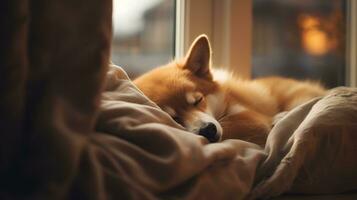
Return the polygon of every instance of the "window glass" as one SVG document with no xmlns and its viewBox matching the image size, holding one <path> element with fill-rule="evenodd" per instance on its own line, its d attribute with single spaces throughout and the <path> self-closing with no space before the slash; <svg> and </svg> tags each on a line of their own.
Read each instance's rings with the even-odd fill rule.
<svg viewBox="0 0 357 200">
<path fill-rule="evenodd" d="M 319 80 L 327 86 L 332 87 L 345 84 L 345 39 L 346 33 L 345 29 L 346 21 L 345 13 L 346 1 L 340 0 L 316 0 L 312 1 L 304 0 L 253 0 L 253 62 L 252 73 L 254 77 L 273 75 L 280 75 L 302 79 L 310 78 Z"/>
<path fill-rule="evenodd" d="M 166 63 L 172 59 L 174 54 L 175 0 L 113 0 L 113 34 L 112 57 L 112 62 L 124 68 L 130 77 L 133 78 L 159 65 Z"/>
</svg>

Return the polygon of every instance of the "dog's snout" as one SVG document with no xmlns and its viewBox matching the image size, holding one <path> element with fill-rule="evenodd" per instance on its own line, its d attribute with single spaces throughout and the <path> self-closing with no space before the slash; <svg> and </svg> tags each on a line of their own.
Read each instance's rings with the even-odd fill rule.
<svg viewBox="0 0 357 200">
<path fill-rule="evenodd" d="M 217 142 L 219 139 L 219 135 L 217 133 L 217 129 L 216 125 L 210 122 L 211 123 L 207 123 L 199 129 L 199 135 L 201 135 L 208 139 L 211 142 Z"/>
</svg>

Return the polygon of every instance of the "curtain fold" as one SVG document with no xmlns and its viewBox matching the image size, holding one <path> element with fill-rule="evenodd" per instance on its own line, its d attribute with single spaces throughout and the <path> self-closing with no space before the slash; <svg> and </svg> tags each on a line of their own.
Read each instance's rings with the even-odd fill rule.
<svg viewBox="0 0 357 200">
<path fill-rule="evenodd" d="M 60 198 L 65 196 L 78 167 L 80 157 L 86 143 L 86 136 L 93 133 L 105 75 L 109 61 L 111 39 L 112 13 L 112 0 L 96 0 L 92 1 L 76 0 L 6 0 L 1 2 L 0 69 L 0 132 L 1 136 L 0 155 L 0 169 L 1 181 L 0 198 L 20 197 L 53 197 Z"/>
<path fill-rule="evenodd" d="M 341 88 L 318 101 L 309 102 L 294 109 L 275 125 L 269 136 L 265 150 L 255 144 L 234 139 L 211 144 L 204 138 L 186 131 L 167 114 L 140 92 L 121 68 L 113 66 L 108 70 L 112 29 L 112 0 L 5 0 L 0 3 L 0 199 L 209 199 L 246 199 L 250 197 L 267 197 L 279 195 L 283 192 L 318 193 L 344 192 L 355 188 L 357 162 L 354 158 L 357 152 L 356 145 L 357 141 L 356 132 L 357 89 Z M 256 172 L 259 176 L 256 181 Z"/>
<path fill-rule="evenodd" d="M 10 172 L 17 157 L 20 151 L 19 146 L 21 146 L 21 139 L 23 124 L 25 97 L 25 83 L 27 75 L 26 74 L 28 65 L 27 50 L 28 25 L 29 19 L 28 4 L 26 0 L 15 0 L 11 1 L 1 1 L 0 4 L 0 86 L 0 135 L 1 139 L 0 152 L 0 180 L 0 187 L 4 189 L 11 178 Z"/>
</svg>

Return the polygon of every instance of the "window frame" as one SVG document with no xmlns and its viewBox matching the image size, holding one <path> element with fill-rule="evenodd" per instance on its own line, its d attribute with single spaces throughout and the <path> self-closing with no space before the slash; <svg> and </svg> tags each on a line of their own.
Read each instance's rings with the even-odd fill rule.
<svg viewBox="0 0 357 200">
<path fill-rule="evenodd" d="M 234 72 L 244 77 L 251 77 L 252 55 L 252 0 L 242 0 L 238 1 L 232 0 L 176 0 L 176 41 L 175 57 L 179 58 L 184 56 L 184 52 L 188 49 L 190 44 L 199 34 L 204 33 L 208 35 L 211 41 L 213 53 L 213 65 L 222 68 L 228 68 Z M 348 86 L 357 87 L 357 1 L 353 0 L 347 0 L 347 27 L 346 32 L 347 36 L 346 45 L 346 71 L 345 84 Z M 241 26 L 232 26 L 232 21 L 236 24 L 244 24 Z M 239 44 L 233 47 L 231 43 Z"/>
<path fill-rule="evenodd" d="M 185 34 L 185 0 L 176 0 L 175 5 L 175 32 L 175 48 L 174 57 L 176 58 L 180 58 L 184 56 L 184 52 L 185 50 L 184 46 Z"/>
<path fill-rule="evenodd" d="M 346 47 L 347 45 L 346 58 L 347 63 L 346 66 L 346 85 L 349 86 L 353 87 L 357 87 L 357 2 L 354 0 L 348 0 L 347 5 L 347 28 L 346 30 L 347 34 Z"/>
<path fill-rule="evenodd" d="M 210 38 L 212 51 L 213 51 L 213 65 L 222 68 L 228 68 L 232 71 L 238 73 L 243 77 L 250 77 L 251 71 L 251 65 L 252 55 L 251 51 L 252 23 L 252 0 L 242 0 L 238 1 L 232 0 L 176 0 L 176 40 L 175 57 L 182 57 L 189 47 L 192 41 L 199 35 L 204 33 Z M 233 21 L 236 24 L 242 24 L 240 27 L 232 26 Z M 231 43 L 238 44 L 234 46 L 230 45 Z"/>
</svg>

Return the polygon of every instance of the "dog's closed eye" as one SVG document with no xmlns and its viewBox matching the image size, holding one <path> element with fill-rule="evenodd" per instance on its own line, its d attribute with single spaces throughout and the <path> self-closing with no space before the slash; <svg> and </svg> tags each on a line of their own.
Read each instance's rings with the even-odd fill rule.
<svg viewBox="0 0 357 200">
<path fill-rule="evenodd" d="M 204 98 L 202 93 L 197 92 L 193 92 L 191 93 L 187 93 L 186 98 L 187 101 L 190 105 L 197 106 L 201 103 Z"/>
<path fill-rule="evenodd" d="M 194 101 L 193 105 L 196 106 L 197 106 L 202 102 L 203 98 L 203 96 L 200 97 Z"/>
</svg>

